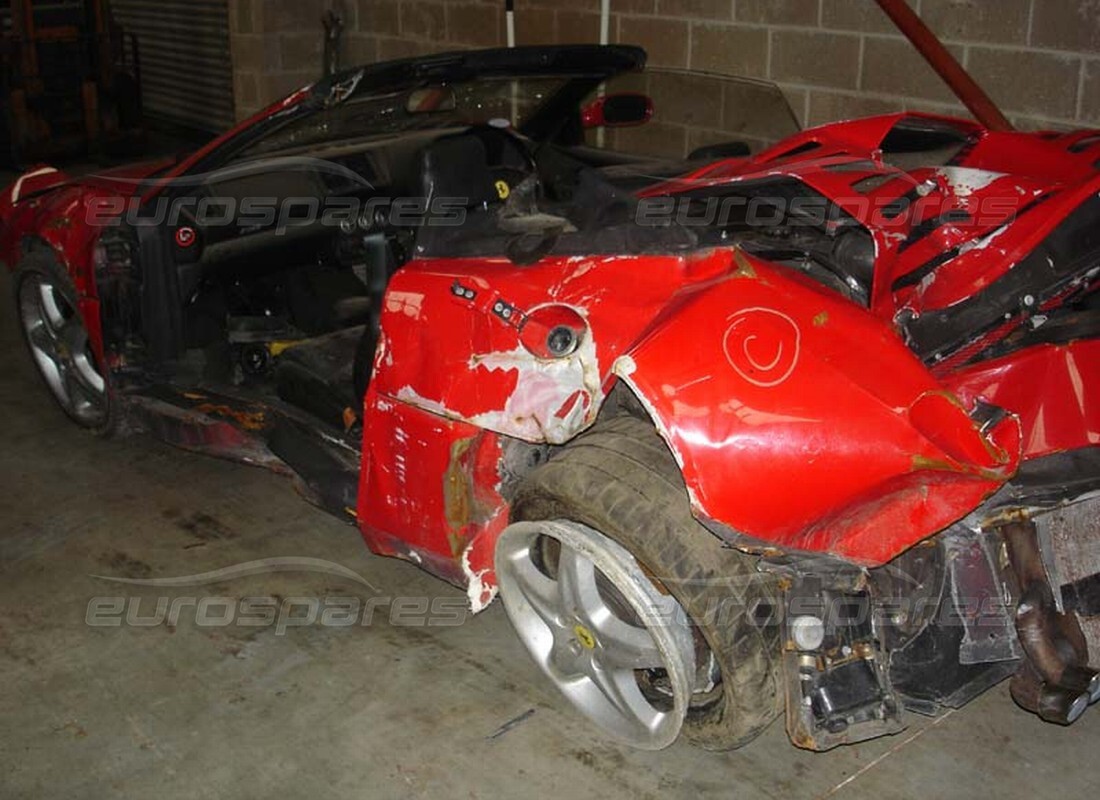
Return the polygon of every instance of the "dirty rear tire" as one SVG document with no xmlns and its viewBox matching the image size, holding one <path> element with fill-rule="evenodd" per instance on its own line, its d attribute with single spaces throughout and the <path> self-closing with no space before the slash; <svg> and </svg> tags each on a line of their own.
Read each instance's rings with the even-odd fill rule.
<svg viewBox="0 0 1100 800">
<path fill-rule="evenodd" d="M 693 518 L 683 480 L 670 451 L 648 421 L 624 415 L 599 424 L 529 475 L 518 488 L 512 504 L 512 521 L 567 519 L 593 527 L 626 547 L 686 610 L 714 655 L 722 676 L 720 695 L 690 710 L 682 731 L 688 740 L 708 750 L 727 750 L 743 746 L 760 734 L 781 712 L 780 641 L 778 625 L 757 625 L 779 603 L 773 578 L 756 572 L 754 557 L 726 548 Z"/>
</svg>

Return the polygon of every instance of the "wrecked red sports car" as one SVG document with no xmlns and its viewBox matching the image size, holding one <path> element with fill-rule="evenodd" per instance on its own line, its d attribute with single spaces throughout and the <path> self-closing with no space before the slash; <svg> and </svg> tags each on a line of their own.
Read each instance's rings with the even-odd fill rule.
<svg viewBox="0 0 1100 800">
<path fill-rule="evenodd" d="M 688 137 L 679 158 L 639 160 L 614 151 L 635 130 L 661 131 L 661 102 L 634 47 L 560 47 L 462 53 L 362 67 L 299 92 L 186 159 L 76 180 L 45 166 L 29 171 L 0 196 L 0 256 L 15 272 L 16 302 L 29 350 L 51 391 L 74 422 L 99 433 L 144 429 L 176 445 L 285 472 L 313 502 L 358 524 L 373 552 L 407 559 L 466 589 L 476 611 L 500 593 L 517 633 L 544 672 L 582 712 L 620 741 L 660 749 L 681 735 L 715 750 L 743 745 L 784 712 L 793 743 L 820 750 L 902 730 L 908 713 L 938 715 L 1010 676 L 1015 701 L 1051 722 L 1071 724 L 1100 693 L 1088 653 L 1098 645 L 1100 473 L 1100 132 L 1018 134 L 959 119 L 903 113 L 798 132 L 776 89 L 752 82 L 725 82 L 722 112 L 743 135 Z"/>
</svg>

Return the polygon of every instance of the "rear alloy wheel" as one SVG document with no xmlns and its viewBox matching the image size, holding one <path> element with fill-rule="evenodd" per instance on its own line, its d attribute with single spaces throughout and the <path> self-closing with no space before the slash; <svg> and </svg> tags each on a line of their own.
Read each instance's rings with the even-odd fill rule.
<svg viewBox="0 0 1100 800">
<path fill-rule="evenodd" d="M 650 421 L 625 415 L 601 420 L 529 473 L 516 488 L 511 503 L 511 524 L 498 538 L 495 567 L 502 599 L 516 630 L 540 666 L 579 709 L 614 736 L 641 747 L 658 748 L 671 742 L 680 726 L 686 740 L 710 750 L 726 750 L 746 745 L 779 716 L 784 701 L 780 668 L 780 626 L 771 623 L 781 598 L 775 578 L 757 570 L 757 559 L 727 547 L 694 518 L 678 464 Z M 594 700 L 591 686 L 606 690 L 605 674 L 595 669 L 605 663 L 631 666 L 637 689 L 656 711 L 632 704 L 640 721 L 660 712 L 667 716 L 640 734 L 627 715 L 598 710 L 616 706 L 613 693 Z M 575 649 L 574 641 L 589 651 L 592 672 L 561 673 L 552 657 L 560 650 Z M 645 597 L 658 615 L 639 614 L 631 598 Z M 681 667 L 689 666 L 687 709 L 683 712 Z M 621 673 L 612 689 L 625 687 L 636 702 L 635 687 Z M 572 575 L 583 567 L 584 585 Z M 680 624 L 666 624 L 672 614 Z"/>
<path fill-rule="evenodd" d="M 100 433 L 109 432 L 112 420 L 109 385 L 92 351 L 87 330 L 77 307 L 76 294 L 67 275 L 46 256 L 32 255 L 25 260 L 16 277 L 18 311 L 25 340 L 40 374 L 56 400 L 68 416 L 81 427 Z"/>
<path fill-rule="evenodd" d="M 669 746 L 678 736 L 691 699 L 695 672 L 693 640 L 680 607 L 673 598 L 661 594 L 628 551 L 599 532 L 578 523 L 562 521 L 519 522 L 508 527 L 498 539 L 495 560 L 498 585 L 513 626 L 540 668 L 579 710 L 614 737 L 637 748 L 654 750 Z M 658 688 L 647 676 L 662 675 Z"/>
</svg>

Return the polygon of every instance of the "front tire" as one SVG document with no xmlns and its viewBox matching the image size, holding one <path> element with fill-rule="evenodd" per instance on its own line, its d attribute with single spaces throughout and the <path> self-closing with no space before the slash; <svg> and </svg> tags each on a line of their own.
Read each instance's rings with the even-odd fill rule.
<svg viewBox="0 0 1100 800">
<path fill-rule="evenodd" d="M 695 641 L 696 682 L 682 731 L 691 742 L 710 750 L 726 750 L 743 746 L 760 734 L 782 711 L 783 695 L 780 674 L 780 630 L 773 622 L 779 601 L 774 579 L 757 571 L 755 558 L 725 547 L 692 516 L 686 489 L 672 454 L 648 421 L 623 415 L 596 426 L 535 471 L 518 488 L 512 504 L 512 521 L 567 520 L 596 530 L 628 550 L 662 593 L 671 595 L 691 620 Z M 501 592 L 507 607 L 509 591 L 501 580 Z"/>
<path fill-rule="evenodd" d="M 41 377 L 57 403 L 70 419 L 82 428 L 102 436 L 112 433 L 115 426 L 114 406 L 109 377 L 92 350 L 86 326 L 79 310 L 77 292 L 68 274 L 45 252 L 36 252 L 26 256 L 15 275 L 15 299 L 24 341 Z"/>
</svg>

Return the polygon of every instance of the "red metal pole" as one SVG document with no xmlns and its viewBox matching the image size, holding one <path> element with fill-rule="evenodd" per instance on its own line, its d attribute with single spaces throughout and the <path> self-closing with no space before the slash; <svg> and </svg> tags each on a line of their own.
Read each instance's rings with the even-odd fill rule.
<svg viewBox="0 0 1100 800">
<path fill-rule="evenodd" d="M 876 0 L 883 10 L 947 84 L 980 123 L 992 130 L 1009 131 L 1015 129 L 998 107 L 973 78 L 904 0 Z"/>
</svg>

